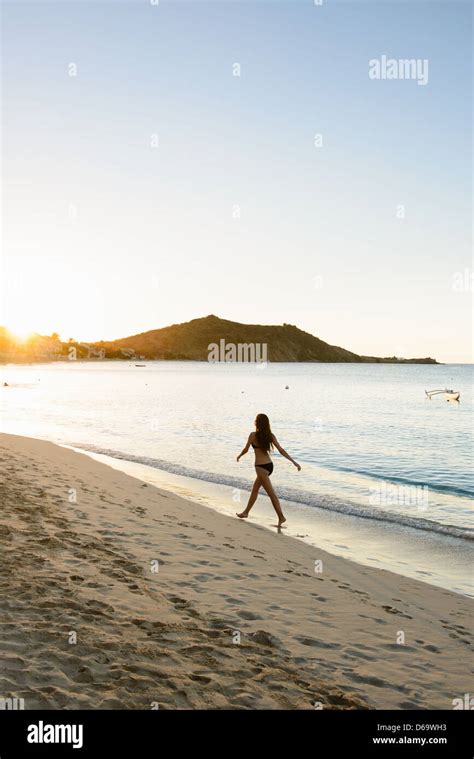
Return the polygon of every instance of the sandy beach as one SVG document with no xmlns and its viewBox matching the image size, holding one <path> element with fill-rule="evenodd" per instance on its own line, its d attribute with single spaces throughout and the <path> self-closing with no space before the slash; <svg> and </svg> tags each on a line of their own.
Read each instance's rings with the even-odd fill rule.
<svg viewBox="0 0 474 759">
<path fill-rule="evenodd" d="M 25 709 L 151 709 L 317 709 L 452 709 L 453 700 L 473 691 L 471 645 L 472 599 L 385 571 L 361 566 L 281 534 L 238 520 L 229 509 L 228 517 L 147 484 L 74 451 L 36 439 L 4 434 L 0 435 L 1 494 L 1 606 L 0 694 L 25 699 Z"/>
</svg>

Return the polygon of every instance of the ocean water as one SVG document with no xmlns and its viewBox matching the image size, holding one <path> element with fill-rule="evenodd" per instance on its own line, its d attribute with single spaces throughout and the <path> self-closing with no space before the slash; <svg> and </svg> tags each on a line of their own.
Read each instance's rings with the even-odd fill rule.
<svg viewBox="0 0 474 759">
<path fill-rule="evenodd" d="M 272 480 L 290 516 L 287 533 L 357 561 L 386 568 L 465 593 L 472 593 L 472 553 L 474 530 L 473 416 L 472 365 L 286 364 L 213 364 L 193 362 L 148 362 L 140 368 L 133 363 L 98 361 L 0 367 L 1 386 L 0 391 L 2 431 L 46 439 L 84 450 L 142 478 L 174 489 L 230 515 L 245 502 L 254 476 L 252 451 L 238 463 L 234 460 L 246 441 L 257 412 L 267 412 L 278 440 L 303 467 L 300 473 L 276 452 L 273 456 L 275 469 Z M 442 395 L 427 401 L 424 390 L 447 387 L 461 391 L 461 402 L 447 402 Z M 257 524 L 270 525 L 274 519 L 268 498 L 262 497 L 254 511 Z"/>
</svg>

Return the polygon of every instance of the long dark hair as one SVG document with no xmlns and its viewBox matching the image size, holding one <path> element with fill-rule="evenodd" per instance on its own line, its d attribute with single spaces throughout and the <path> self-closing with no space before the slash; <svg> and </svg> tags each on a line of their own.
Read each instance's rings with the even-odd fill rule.
<svg viewBox="0 0 474 759">
<path fill-rule="evenodd" d="M 272 448 L 273 450 L 273 437 L 268 416 L 263 413 L 259 413 L 256 417 L 255 421 L 256 429 L 256 440 L 259 447 L 268 452 Z"/>
</svg>

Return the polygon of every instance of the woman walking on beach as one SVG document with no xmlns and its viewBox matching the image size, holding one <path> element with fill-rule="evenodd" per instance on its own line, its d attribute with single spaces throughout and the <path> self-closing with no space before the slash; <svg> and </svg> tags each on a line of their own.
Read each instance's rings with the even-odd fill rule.
<svg viewBox="0 0 474 759">
<path fill-rule="evenodd" d="M 256 477 L 247 506 L 243 512 L 236 514 L 240 518 L 247 518 L 252 507 L 257 499 L 260 487 L 264 488 L 270 498 L 278 517 L 278 525 L 279 529 L 286 520 L 283 514 L 279 500 L 270 481 L 270 476 L 273 470 L 273 465 L 269 453 L 274 447 L 300 471 L 301 467 L 280 445 L 271 430 L 269 419 L 266 414 L 260 413 L 255 420 L 255 432 L 250 433 L 246 445 L 237 457 L 237 462 L 247 453 L 251 445 L 254 449 Z"/>
</svg>

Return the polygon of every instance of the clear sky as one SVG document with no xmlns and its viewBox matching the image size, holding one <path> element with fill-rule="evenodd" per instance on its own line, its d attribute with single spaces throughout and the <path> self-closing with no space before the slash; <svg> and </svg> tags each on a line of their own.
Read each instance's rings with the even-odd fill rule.
<svg viewBox="0 0 474 759">
<path fill-rule="evenodd" d="M 471 361 L 472 247 L 471 217 L 472 9 L 470 2 L 361 2 L 299 0 L 251 2 L 159 0 L 33 3 L 3 1 L 3 165 L 4 217 L 1 323 L 20 333 L 32 330 L 85 340 L 112 339 L 210 314 L 248 323 L 295 324 L 331 343 L 369 355 L 433 356 L 443 361 Z M 383 57 L 428 60 L 428 84 L 413 79 L 370 79 L 369 60 Z"/>
</svg>

